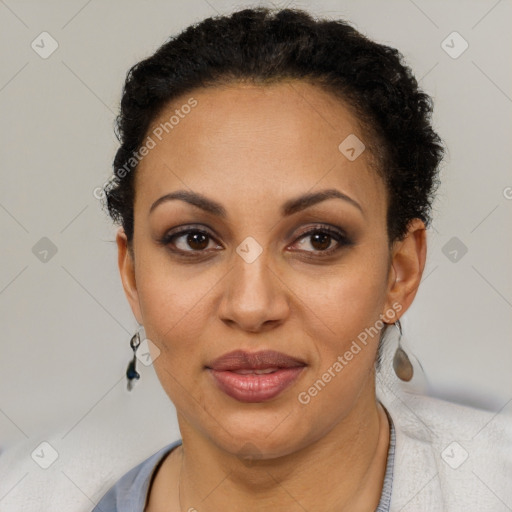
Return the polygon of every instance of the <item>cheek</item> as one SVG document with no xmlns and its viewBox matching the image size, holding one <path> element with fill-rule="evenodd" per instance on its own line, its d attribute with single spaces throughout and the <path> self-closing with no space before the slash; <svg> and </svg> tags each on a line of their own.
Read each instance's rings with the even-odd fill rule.
<svg viewBox="0 0 512 512">
<path fill-rule="evenodd" d="M 159 254 L 151 256 L 149 250 L 147 255 L 140 259 L 136 272 L 137 288 L 140 306 L 147 336 L 162 350 L 162 356 L 173 356 L 169 359 L 173 361 L 180 357 L 180 352 L 192 350 L 199 339 L 205 323 L 204 310 L 208 297 L 208 291 L 214 287 L 216 280 L 209 272 L 196 272 L 194 277 L 192 266 L 185 270 L 180 266 L 172 265 Z"/>
<path fill-rule="evenodd" d="M 384 287 L 382 283 L 382 270 L 374 268 L 361 275 L 348 274 L 326 288 L 326 294 L 310 295 L 310 305 L 316 312 L 319 319 L 310 320 L 318 326 L 311 334 L 315 348 L 315 360 L 308 377 L 298 391 L 299 410 L 302 418 L 309 417 L 314 425 L 317 414 L 322 414 L 324 419 L 322 424 L 318 424 L 318 429 L 327 428 L 344 416 L 355 406 L 362 391 L 368 386 L 374 367 L 375 359 L 383 323 L 380 318 L 384 302 Z"/>
<path fill-rule="evenodd" d="M 345 339 L 356 335 L 362 330 L 374 323 L 382 312 L 386 300 L 387 284 L 387 264 L 386 253 L 376 247 L 371 247 L 360 246 L 354 250 L 338 265 L 332 267 L 329 272 L 319 273 L 311 279 L 302 279 L 301 296 L 311 312 L 318 317 L 333 335 Z"/>
<path fill-rule="evenodd" d="M 177 408 L 188 417 L 201 413 L 201 407 L 196 407 L 201 401 L 202 390 L 196 388 L 197 372 L 203 363 L 200 339 L 204 339 L 207 295 L 205 293 L 212 285 L 203 287 L 204 281 L 197 276 L 196 280 L 185 279 L 183 275 L 174 274 L 174 269 L 170 266 L 160 271 L 155 267 L 147 267 L 145 272 L 141 272 L 138 288 L 142 314 L 145 325 L 146 336 L 159 348 L 160 352 L 153 364 L 155 371 L 163 389 Z"/>
<path fill-rule="evenodd" d="M 214 284 L 214 277 L 208 271 L 193 264 L 179 264 L 173 261 L 170 255 L 165 248 L 156 247 L 149 237 L 145 236 L 141 241 L 136 261 L 135 272 L 136 285 L 144 321 L 161 332 L 170 331 L 181 319 L 185 320 L 188 315 L 194 312 L 194 308 L 198 305 L 205 294 Z"/>
<path fill-rule="evenodd" d="M 312 378 L 333 382 L 328 386 L 331 390 L 323 395 L 325 400 L 338 400 L 340 396 L 354 396 L 364 380 L 373 368 L 383 323 L 381 318 L 386 303 L 387 261 L 384 252 L 362 248 L 346 259 L 346 263 L 335 270 L 336 274 L 327 276 L 319 282 L 317 287 L 304 286 L 304 293 L 308 290 L 307 301 L 311 322 L 316 324 L 316 329 L 312 329 L 317 361 Z"/>
</svg>

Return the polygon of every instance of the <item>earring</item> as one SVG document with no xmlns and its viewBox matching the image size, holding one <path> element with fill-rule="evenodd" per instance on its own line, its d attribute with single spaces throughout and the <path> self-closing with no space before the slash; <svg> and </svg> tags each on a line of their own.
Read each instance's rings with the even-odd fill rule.
<svg viewBox="0 0 512 512">
<path fill-rule="evenodd" d="M 399 335 L 398 346 L 394 355 L 393 362 L 393 366 L 395 373 L 400 380 L 407 382 L 412 379 L 414 373 L 413 366 L 407 354 L 401 346 L 402 330 L 401 325 L 398 319 L 394 324 L 399 330 Z"/>
<path fill-rule="evenodd" d="M 129 363 L 126 371 L 127 383 L 127 387 L 128 391 L 132 391 L 134 384 L 134 380 L 138 380 L 140 378 L 140 374 L 136 370 L 136 351 L 140 344 L 140 337 L 139 330 L 138 329 L 130 341 L 130 345 L 133 351 L 133 359 Z"/>
</svg>

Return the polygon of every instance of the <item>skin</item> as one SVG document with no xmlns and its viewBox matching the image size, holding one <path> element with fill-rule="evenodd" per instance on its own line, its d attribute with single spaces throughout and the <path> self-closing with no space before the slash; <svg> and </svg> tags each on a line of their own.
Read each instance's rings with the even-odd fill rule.
<svg viewBox="0 0 512 512">
<path fill-rule="evenodd" d="M 417 291 L 426 260 L 426 230 L 422 221 L 414 218 L 404 239 L 389 246 L 386 228 L 387 195 L 384 184 L 373 168 L 369 149 L 350 162 L 337 147 L 351 133 L 371 146 L 352 111 L 341 101 L 311 84 L 298 81 L 263 86 L 240 84 L 196 90 L 167 107 L 153 125 L 158 126 L 193 95 L 199 104 L 140 162 L 136 176 L 135 223 L 132 254 L 122 228 L 117 232 L 118 262 L 124 290 L 137 321 L 145 326 L 146 336 L 162 351 L 153 363 L 162 386 L 176 407 L 183 446 L 172 451 L 155 475 L 146 510 L 151 512 L 179 510 L 178 482 L 180 478 L 181 510 L 206 511 L 370 511 L 376 508 L 381 494 L 389 442 L 389 425 L 382 406 L 376 401 L 374 364 L 379 336 L 375 336 L 307 405 L 298 402 L 299 393 L 308 390 L 364 330 L 384 316 L 385 323 L 393 323 L 408 309 Z M 271 400 L 260 403 L 241 403 L 218 389 L 204 366 L 213 359 L 236 348 L 251 351 L 273 349 L 303 360 L 307 365 L 293 385 Z M 303 194 L 333 187 L 359 202 L 363 212 L 347 201 L 331 198 L 283 218 L 280 205 Z M 178 199 L 162 203 L 149 214 L 152 203 L 167 193 L 182 189 L 200 193 L 222 204 L 228 214 L 224 220 Z M 203 252 L 194 258 L 179 257 L 157 241 L 173 228 L 193 224 L 212 236 L 191 247 L 185 234 L 174 239 L 174 250 Z M 344 230 L 352 244 L 344 245 L 329 237 L 324 245 L 303 232 L 320 224 Z M 248 264 L 235 250 L 247 236 L 253 237 L 263 250 L 256 260 Z M 250 463 L 240 455 L 248 450 L 247 442 L 258 459 Z M 321 252 L 338 247 L 330 256 L 322 257 Z"/>
</svg>

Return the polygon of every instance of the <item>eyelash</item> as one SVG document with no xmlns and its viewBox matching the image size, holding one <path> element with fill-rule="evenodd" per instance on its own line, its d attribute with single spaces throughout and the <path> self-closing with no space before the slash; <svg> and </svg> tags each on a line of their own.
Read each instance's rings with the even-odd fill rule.
<svg viewBox="0 0 512 512">
<path fill-rule="evenodd" d="M 339 244 L 338 246 L 327 250 L 301 251 L 297 252 L 313 253 L 313 256 L 310 255 L 306 257 L 320 258 L 330 256 L 344 247 L 352 245 L 354 243 L 341 232 L 326 225 L 316 225 L 302 233 L 294 242 L 294 244 L 303 239 L 318 233 L 327 234 Z M 164 235 L 158 242 L 162 245 L 168 247 L 172 244 L 172 240 L 176 238 L 194 233 L 199 233 L 205 235 L 211 239 L 216 240 L 209 232 L 202 229 L 194 228 L 187 226 L 186 228 L 176 232 L 170 232 Z M 173 253 L 186 258 L 197 258 L 201 253 L 205 253 L 205 250 L 199 250 L 183 251 L 179 249 L 170 249 Z"/>
</svg>

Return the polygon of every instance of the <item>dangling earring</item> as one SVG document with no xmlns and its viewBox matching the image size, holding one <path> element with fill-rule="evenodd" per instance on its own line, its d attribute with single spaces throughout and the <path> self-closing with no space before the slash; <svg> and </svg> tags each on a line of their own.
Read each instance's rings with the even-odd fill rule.
<svg viewBox="0 0 512 512">
<path fill-rule="evenodd" d="M 395 373 L 400 380 L 407 382 L 412 379 L 414 373 L 413 366 L 407 354 L 401 346 L 402 330 L 401 325 L 398 319 L 394 324 L 399 330 L 399 335 L 398 346 L 395 353 L 393 360 L 393 366 Z"/>
<path fill-rule="evenodd" d="M 140 344 L 140 337 L 139 330 L 138 329 L 130 341 L 130 345 L 133 351 L 133 359 L 129 363 L 126 371 L 127 383 L 127 387 L 128 391 L 132 391 L 134 384 L 134 380 L 138 380 L 140 378 L 140 374 L 136 370 L 136 351 Z"/>
</svg>

